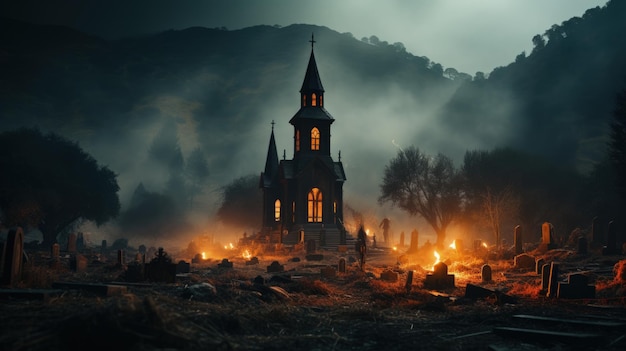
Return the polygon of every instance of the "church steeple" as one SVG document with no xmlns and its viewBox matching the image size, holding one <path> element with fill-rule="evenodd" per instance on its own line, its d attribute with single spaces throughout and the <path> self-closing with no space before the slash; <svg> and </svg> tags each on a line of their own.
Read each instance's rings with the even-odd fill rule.
<svg viewBox="0 0 626 351">
<path fill-rule="evenodd" d="M 310 106 L 323 106 L 323 95 L 324 91 L 316 64 L 314 53 L 314 45 L 315 41 L 312 33 L 310 43 L 311 41 L 311 53 L 305 77 L 300 91 L 301 95 L 301 107 Z"/>
<path fill-rule="evenodd" d="M 270 186 L 278 173 L 279 167 L 279 163 L 277 151 L 274 134 L 274 121 L 272 121 L 272 127 L 270 140 L 265 165 L 265 169 L 262 175 L 262 182 L 261 186 L 266 187 Z"/>
</svg>

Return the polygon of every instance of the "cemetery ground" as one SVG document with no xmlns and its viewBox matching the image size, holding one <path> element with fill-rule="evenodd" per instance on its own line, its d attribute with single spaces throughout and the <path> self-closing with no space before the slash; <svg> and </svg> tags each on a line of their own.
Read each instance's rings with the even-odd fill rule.
<svg viewBox="0 0 626 351">
<path fill-rule="evenodd" d="M 604 255 L 597 249 L 584 254 L 568 249 L 526 252 L 530 258 L 504 253 L 446 250 L 439 253 L 444 264 L 436 265 L 432 252 L 405 253 L 387 248 L 368 248 L 364 270 L 360 268 L 353 249 L 340 253 L 337 248 L 307 253 L 303 247 L 276 248 L 269 245 L 252 248 L 255 258 L 243 257 L 238 249 L 232 255 L 202 260 L 197 257 L 170 282 L 152 282 L 133 275 L 140 263 L 121 260 L 113 252 L 105 259 L 88 251 L 80 255 L 89 259 L 82 268 L 70 253 L 61 252 L 57 261 L 47 252 L 30 252 L 18 282 L 2 289 L 0 295 L 0 349 L 13 350 L 293 350 L 571 350 L 622 350 L 626 348 L 626 261 L 623 255 Z M 557 262 L 560 269 L 555 282 L 565 284 L 572 272 L 586 277 L 586 283 L 595 287 L 593 296 L 558 297 L 546 290 L 536 266 Z M 433 280 L 433 266 L 446 268 L 454 281 Z M 486 276 L 485 263 L 491 267 L 491 277 Z M 180 259 L 172 253 L 173 266 Z"/>
</svg>

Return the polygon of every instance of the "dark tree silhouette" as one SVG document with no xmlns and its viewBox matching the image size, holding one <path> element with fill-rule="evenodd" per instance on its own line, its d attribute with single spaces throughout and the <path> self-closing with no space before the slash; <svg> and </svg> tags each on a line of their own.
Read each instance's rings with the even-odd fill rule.
<svg viewBox="0 0 626 351">
<path fill-rule="evenodd" d="M 611 130 L 609 148 L 609 153 L 610 159 L 616 173 L 617 185 L 620 195 L 624 199 L 626 199 L 626 88 L 618 96 L 616 106 L 610 126 Z"/>
<path fill-rule="evenodd" d="M 115 174 L 106 167 L 98 165 L 96 160 L 80 148 L 78 144 L 53 133 L 45 135 L 36 129 L 20 129 L 0 134 L 0 206 L 6 217 L 4 221 L 7 226 L 21 225 L 38 227 L 43 233 L 44 245 L 51 245 L 61 231 L 83 220 L 92 220 L 99 226 L 119 214 L 120 205 L 117 193 L 119 189 Z"/>
<path fill-rule="evenodd" d="M 233 182 L 223 187 L 222 195 L 223 197 L 222 203 L 217 213 L 218 218 L 225 224 L 241 228 L 250 228 L 248 227 L 258 228 L 261 226 L 262 200 L 262 193 L 258 186 L 258 175 L 248 175 L 234 180 Z"/>
<path fill-rule="evenodd" d="M 420 215 L 430 224 L 437 234 L 437 245 L 441 247 L 444 243 L 447 228 L 459 215 L 461 211 L 461 183 L 459 175 L 449 158 L 442 154 L 432 158 L 422 153 L 416 148 L 412 146 L 405 150 L 399 151 L 397 156 L 386 166 L 379 199 L 379 203 L 390 202 L 412 215 Z"/>
</svg>

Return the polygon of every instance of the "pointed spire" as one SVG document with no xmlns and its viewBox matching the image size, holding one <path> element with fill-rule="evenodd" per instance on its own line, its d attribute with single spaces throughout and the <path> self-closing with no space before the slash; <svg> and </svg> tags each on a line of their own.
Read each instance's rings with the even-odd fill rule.
<svg viewBox="0 0 626 351">
<path fill-rule="evenodd" d="M 279 164 L 277 151 L 274 134 L 274 121 L 272 121 L 272 129 L 271 134 L 266 161 L 265 167 L 264 176 L 269 178 L 267 180 L 271 181 L 271 180 L 277 173 L 279 168 Z"/>
<path fill-rule="evenodd" d="M 300 93 L 313 93 L 311 92 L 319 93 L 323 93 L 324 91 L 319 74 L 316 63 L 313 48 L 314 50 L 314 43 L 316 42 L 312 33 L 311 41 L 311 53 L 307 69 L 303 83 L 301 88 Z"/>
</svg>

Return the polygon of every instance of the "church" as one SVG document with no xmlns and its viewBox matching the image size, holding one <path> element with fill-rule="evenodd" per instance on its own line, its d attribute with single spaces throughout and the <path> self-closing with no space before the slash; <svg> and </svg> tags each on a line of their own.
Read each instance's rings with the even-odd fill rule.
<svg viewBox="0 0 626 351">
<path fill-rule="evenodd" d="M 269 236 L 271 242 L 290 244 L 312 240 L 316 240 L 318 246 L 334 246 L 345 243 L 346 234 L 343 222 L 343 184 L 346 180 L 340 152 L 335 162 L 331 155 L 331 126 L 335 118 L 324 108 L 324 90 L 319 74 L 314 54 L 315 41 L 312 35 L 310 57 L 300 92 L 300 108 L 289 121 L 293 128 L 293 159 L 287 161 L 285 153 L 279 162 L 272 121 L 272 128 L 264 171 L 261 173 L 259 185 L 263 192 L 263 234 Z"/>
</svg>

